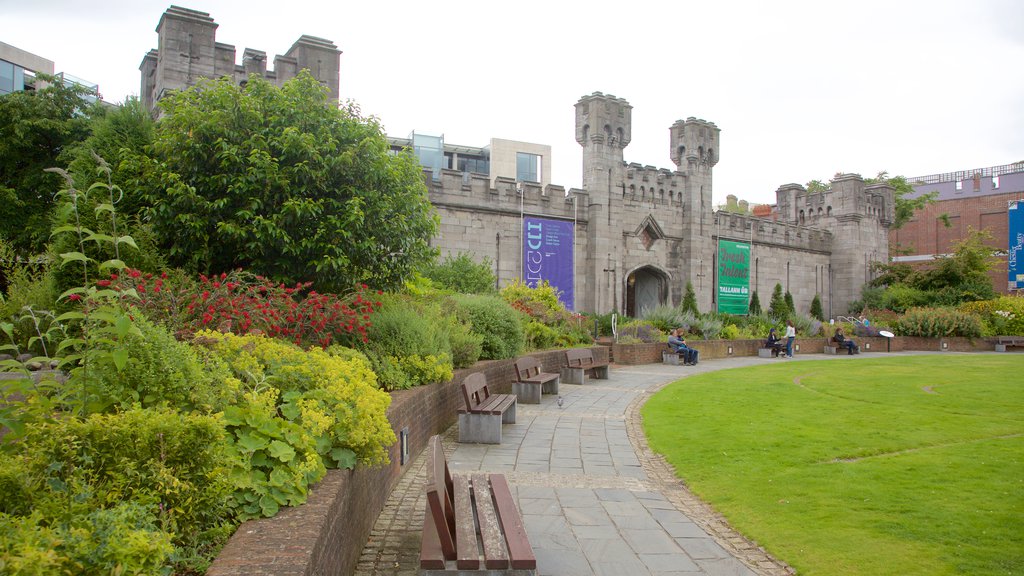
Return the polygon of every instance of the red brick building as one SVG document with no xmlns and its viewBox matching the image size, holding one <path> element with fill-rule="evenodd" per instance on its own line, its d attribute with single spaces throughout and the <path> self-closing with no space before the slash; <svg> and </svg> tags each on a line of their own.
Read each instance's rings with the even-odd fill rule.
<svg viewBox="0 0 1024 576">
<path fill-rule="evenodd" d="M 928 262 L 936 256 L 950 253 L 952 245 L 966 236 L 969 229 L 986 230 L 992 235 L 991 247 L 1000 254 L 999 263 L 990 273 L 995 291 L 1007 294 L 1008 278 L 1006 255 L 1008 244 L 1008 206 L 1011 201 L 1024 201 L 1024 161 L 1015 164 L 918 177 L 907 179 L 916 188 L 914 196 L 934 191 L 938 193 L 937 201 L 914 215 L 902 228 L 890 231 L 891 254 L 895 254 L 893 261 L 916 262 Z"/>
</svg>

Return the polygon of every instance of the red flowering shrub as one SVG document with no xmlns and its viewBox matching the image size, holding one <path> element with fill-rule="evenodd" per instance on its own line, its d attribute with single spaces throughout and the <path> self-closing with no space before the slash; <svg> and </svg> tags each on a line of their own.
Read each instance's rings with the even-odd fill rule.
<svg viewBox="0 0 1024 576">
<path fill-rule="evenodd" d="M 302 345 L 315 345 L 325 347 L 335 343 L 352 347 L 367 342 L 366 332 L 371 314 L 382 306 L 365 284 L 350 295 L 322 294 L 307 290 L 311 283 L 300 283 L 290 287 L 275 283 L 266 278 L 239 270 L 210 277 L 200 275 L 198 283 L 185 277 L 169 277 L 167 273 L 156 275 L 126 268 L 120 275 L 112 274 L 109 280 L 102 280 L 96 283 L 119 291 L 134 289 L 139 298 L 136 305 L 152 319 L 170 326 L 178 336 L 187 336 L 201 329 L 211 329 L 239 335 L 261 333 Z"/>
</svg>

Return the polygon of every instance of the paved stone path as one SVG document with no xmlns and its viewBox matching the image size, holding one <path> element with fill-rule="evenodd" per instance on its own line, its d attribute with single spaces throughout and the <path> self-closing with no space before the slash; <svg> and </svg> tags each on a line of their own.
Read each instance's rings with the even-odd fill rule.
<svg viewBox="0 0 1024 576">
<path fill-rule="evenodd" d="M 562 408 L 553 396 L 545 394 L 541 405 L 518 405 L 516 423 L 504 426 L 501 445 L 457 444 L 457 425 L 444 434 L 444 446 L 452 472 L 484 471 L 504 473 L 515 493 L 538 564 L 538 574 L 555 576 L 596 575 L 663 576 L 704 575 L 712 576 L 789 575 L 795 571 L 731 529 L 725 520 L 688 491 L 662 458 L 650 451 L 642 432 L 639 411 L 648 396 L 668 383 L 696 373 L 769 363 L 827 359 L 851 361 L 880 355 L 830 356 L 814 354 L 789 360 L 748 357 L 702 361 L 697 367 L 654 365 L 612 367 L 609 380 L 589 380 L 583 385 L 561 384 Z M 391 495 L 374 528 L 357 567 L 357 576 L 409 576 L 417 574 L 424 503 L 425 458 L 420 457 L 410 465 Z"/>
</svg>

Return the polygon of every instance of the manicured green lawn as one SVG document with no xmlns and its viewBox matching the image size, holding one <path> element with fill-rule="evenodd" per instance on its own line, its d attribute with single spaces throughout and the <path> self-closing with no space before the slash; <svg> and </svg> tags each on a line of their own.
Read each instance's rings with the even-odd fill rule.
<svg viewBox="0 0 1024 576">
<path fill-rule="evenodd" d="M 934 356 L 774 363 L 762 367 L 728 370 L 688 378 L 670 385 L 652 397 L 642 410 L 645 431 L 652 449 L 666 456 L 690 489 L 728 518 L 732 526 L 796 568 L 801 575 L 1024 574 L 1024 354 Z"/>
</svg>

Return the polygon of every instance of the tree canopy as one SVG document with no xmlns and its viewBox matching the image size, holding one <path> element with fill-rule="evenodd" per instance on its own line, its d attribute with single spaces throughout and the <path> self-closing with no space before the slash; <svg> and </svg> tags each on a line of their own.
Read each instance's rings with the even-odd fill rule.
<svg viewBox="0 0 1024 576">
<path fill-rule="evenodd" d="M 32 91 L 19 91 L 0 96 L 0 236 L 11 242 L 17 252 L 23 255 L 37 254 L 44 251 L 50 232 L 50 215 L 54 195 L 60 187 L 60 177 L 43 171 L 64 161 L 71 146 L 85 139 L 90 134 L 90 118 L 103 113 L 102 107 L 86 100 L 87 89 L 73 84 L 66 84 L 58 78 L 40 74 L 36 81 L 50 82 L 46 87 Z"/>
<path fill-rule="evenodd" d="M 160 100 L 164 116 L 157 124 L 148 166 L 135 170 L 145 182 L 150 219 L 173 264 L 212 274 L 240 267 L 285 283 L 308 279 L 321 291 L 345 291 L 358 282 L 381 288 L 395 287 L 435 254 L 429 243 L 439 224 L 428 197 L 420 166 L 411 153 L 391 154 L 382 128 L 374 118 L 364 118 L 352 103 L 339 109 L 329 105 L 326 89 L 306 71 L 279 88 L 254 74 L 242 87 L 226 79 L 205 82 Z"/>
</svg>

